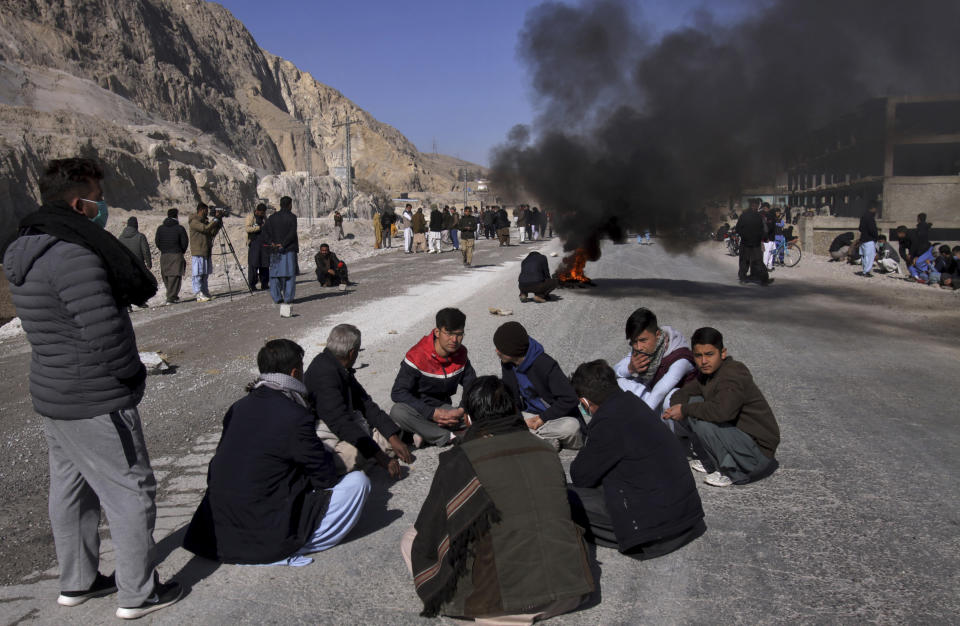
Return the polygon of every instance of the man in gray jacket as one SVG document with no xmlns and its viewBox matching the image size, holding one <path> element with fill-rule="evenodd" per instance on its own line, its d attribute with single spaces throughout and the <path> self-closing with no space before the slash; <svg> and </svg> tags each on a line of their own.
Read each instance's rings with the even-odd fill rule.
<svg viewBox="0 0 960 626">
<path fill-rule="evenodd" d="M 145 369 L 140 360 L 127 306 L 143 306 L 157 291 L 157 280 L 131 252 L 102 227 L 108 213 L 101 188 L 102 170 L 94 160 L 76 158 L 51 161 L 39 182 L 42 208 L 22 220 L 18 238 L 10 245 L 3 259 L 13 301 L 33 349 L 30 372 L 30 390 L 35 410 L 42 416 L 50 463 L 50 517 L 60 569 L 60 606 L 76 606 L 91 598 L 118 592 L 117 618 L 134 619 L 178 601 L 182 592 L 179 583 L 160 583 L 155 570 L 154 524 L 156 483 L 150 464 L 137 407 L 144 393 Z M 100 506 L 106 511 L 115 549 L 116 573 L 109 576 L 98 573 Z"/>
</svg>

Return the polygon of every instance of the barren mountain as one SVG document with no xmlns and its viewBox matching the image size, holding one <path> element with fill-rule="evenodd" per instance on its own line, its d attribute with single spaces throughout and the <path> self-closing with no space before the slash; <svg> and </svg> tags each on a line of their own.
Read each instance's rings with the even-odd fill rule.
<svg viewBox="0 0 960 626">
<path fill-rule="evenodd" d="M 331 176 L 343 163 L 344 129 L 333 126 L 349 118 L 361 121 L 352 127 L 352 164 L 355 176 L 395 193 L 408 190 L 441 193 L 457 188 L 457 160 L 421 153 L 397 129 L 379 122 L 339 92 L 290 63 L 261 49 L 241 22 L 222 6 L 200 0 L 19 0 L 0 4 L 0 245 L 9 240 L 19 216 L 37 208 L 37 177 L 47 159 L 79 154 L 98 157 L 107 167 L 109 203 L 128 209 L 190 208 L 198 201 L 248 210 L 260 196 L 275 202 L 282 193 L 294 196 L 301 213 L 325 213 L 344 202 L 341 181 Z M 353 205 L 361 214 L 367 209 L 369 197 L 360 194 Z"/>
</svg>

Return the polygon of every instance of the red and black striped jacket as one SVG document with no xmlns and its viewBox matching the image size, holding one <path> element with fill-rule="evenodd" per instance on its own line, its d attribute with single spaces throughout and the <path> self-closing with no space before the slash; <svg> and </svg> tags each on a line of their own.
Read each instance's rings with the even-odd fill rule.
<svg viewBox="0 0 960 626">
<path fill-rule="evenodd" d="M 476 378 L 476 374 L 467 356 L 467 348 L 463 346 L 448 358 L 441 358 L 434 349 L 434 337 L 432 332 L 425 336 L 407 352 L 393 385 L 391 395 L 393 402 L 406 404 L 414 408 L 426 419 L 430 419 L 435 408 L 444 405 L 449 405 L 458 385 L 463 385 L 465 390 Z"/>
</svg>

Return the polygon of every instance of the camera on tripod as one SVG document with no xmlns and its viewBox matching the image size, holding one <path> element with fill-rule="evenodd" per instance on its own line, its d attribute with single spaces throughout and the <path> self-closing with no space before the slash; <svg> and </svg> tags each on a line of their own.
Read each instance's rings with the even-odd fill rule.
<svg viewBox="0 0 960 626">
<path fill-rule="evenodd" d="M 210 211 L 213 218 L 222 218 L 230 215 L 232 210 L 231 207 L 210 207 Z"/>
</svg>

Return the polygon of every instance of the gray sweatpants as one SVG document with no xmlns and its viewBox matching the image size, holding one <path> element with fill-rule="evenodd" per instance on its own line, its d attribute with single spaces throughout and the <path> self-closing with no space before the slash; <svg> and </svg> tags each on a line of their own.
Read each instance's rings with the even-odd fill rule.
<svg viewBox="0 0 960 626">
<path fill-rule="evenodd" d="M 391 409 L 390 414 L 391 419 L 404 431 L 418 434 L 427 442 L 433 445 L 440 446 L 446 445 L 450 441 L 451 430 L 440 426 L 435 422 L 424 417 L 412 406 L 401 403 L 395 403 Z M 448 404 L 439 408 L 448 410 L 454 408 Z"/>
<path fill-rule="evenodd" d="M 737 483 L 746 479 L 766 466 L 771 460 L 765 456 L 751 436 L 730 423 L 715 423 L 688 417 L 689 426 L 697 436 L 710 457 L 707 469 L 710 470 L 710 464 Z"/>
<path fill-rule="evenodd" d="M 60 570 L 60 589 L 66 591 L 86 590 L 92 585 L 98 571 L 100 539 L 98 530 L 101 504 L 106 513 L 115 550 L 118 603 L 122 608 L 141 605 L 154 589 L 155 551 L 153 533 L 156 515 L 155 499 L 156 483 L 150 464 L 137 408 L 133 408 L 91 418 L 70 420 L 43 419 L 49 451 L 50 477 L 49 512 Z"/>
<path fill-rule="evenodd" d="M 574 450 L 582 448 L 584 440 L 579 421 L 574 417 L 565 416 L 546 421 L 538 429 L 530 431 L 552 445 L 558 450 L 562 448 Z M 523 419 L 527 419 L 536 415 L 532 413 L 522 412 Z"/>
</svg>

